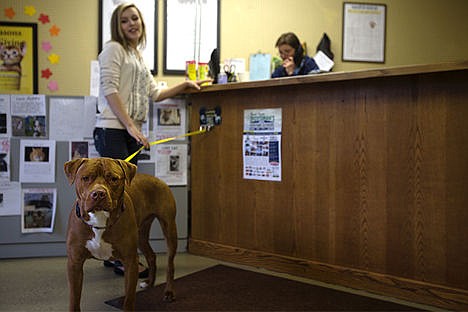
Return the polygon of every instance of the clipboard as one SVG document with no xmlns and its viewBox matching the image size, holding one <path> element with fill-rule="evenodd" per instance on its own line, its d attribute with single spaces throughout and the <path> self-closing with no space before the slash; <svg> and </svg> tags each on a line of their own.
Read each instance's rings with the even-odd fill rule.
<svg viewBox="0 0 468 312">
<path fill-rule="evenodd" d="M 258 80 L 265 80 L 271 78 L 271 54 L 263 53 L 250 54 L 250 73 L 249 73 L 251 81 Z"/>
</svg>

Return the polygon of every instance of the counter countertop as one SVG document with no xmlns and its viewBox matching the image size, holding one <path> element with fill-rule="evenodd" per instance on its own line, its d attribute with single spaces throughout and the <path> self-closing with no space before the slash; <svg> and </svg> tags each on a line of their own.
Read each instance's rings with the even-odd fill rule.
<svg viewBox="0 0 468 312">
<path fill-rule="evenodd" d="M 241 82 L 231 83 L 218 85 L 218 84 L 203 87 L 201 93 L 208 92 L 234 90 L 267 87 L 287 86 L 301 84 L 317 83 L 335 81 L 342 81 L 359 79 L 374 78 L 393 76 L 399 76 L 426 73 L 450 71 L 463 70 L 468 69 L 468 59 L 466 61 L 432 64 L 413 65 L 361 70 L 346 72 L 333 72 L 290 77 L 278 78 L 265 80 Z M 189 91 L 188 94 L 197 93 L 197 91 Z"/>
</svg>

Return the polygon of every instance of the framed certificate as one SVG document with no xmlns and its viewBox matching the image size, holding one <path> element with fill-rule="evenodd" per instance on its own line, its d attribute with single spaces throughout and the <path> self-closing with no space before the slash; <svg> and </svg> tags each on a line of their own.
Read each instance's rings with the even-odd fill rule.
<svg viewBox="0 0 468 312">
<path fill-rule="evenodd" d="M 386 5 L 382 4 L 358 3 L 351 3 L 345 2 L 343 5 L 343 28 L 342 61 L 370 62 L 385 63 L 385 44 L 386 22 Z"/>
</svg>

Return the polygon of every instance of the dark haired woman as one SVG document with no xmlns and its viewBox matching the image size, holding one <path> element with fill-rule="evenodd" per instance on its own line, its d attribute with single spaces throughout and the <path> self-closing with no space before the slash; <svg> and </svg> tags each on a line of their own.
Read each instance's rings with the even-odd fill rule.
<svg viewBox="0 0 468 312">
<path fill-rule="evenodd" d="M 281 35 L 278 39 L 275 46 L 278 48 L 280 56 L 283 61 L 282 65 L 277 67 L 272 74 L 272 78 L 286 77 L 290 76 L 305 75 L 318 72 L 319 68 L 313 58 L 311 58 L 305 54 L 299 39 L 294 33 L 290 32 Z"/>
</svg>

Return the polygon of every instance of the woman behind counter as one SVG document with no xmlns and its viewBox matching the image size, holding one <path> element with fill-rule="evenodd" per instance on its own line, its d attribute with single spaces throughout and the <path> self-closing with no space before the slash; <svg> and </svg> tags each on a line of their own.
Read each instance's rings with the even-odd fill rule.
<svg viewBox="0 0 468 312">
<path fill-rule="evenodd" d="M 280 56 L 283 61 L 282 65 L 277 67 L 272 74 L 272 78 L 286 77 L 289 76 L 306 75 L 312 73 L 318 72 L 319 68 L 314 59 L 304 54 L 304 51 L 298 37 L 293 32 L 289 32 L 281 35 L 278 39 L 275 46 L 279 49 Z"/>
</svg>

